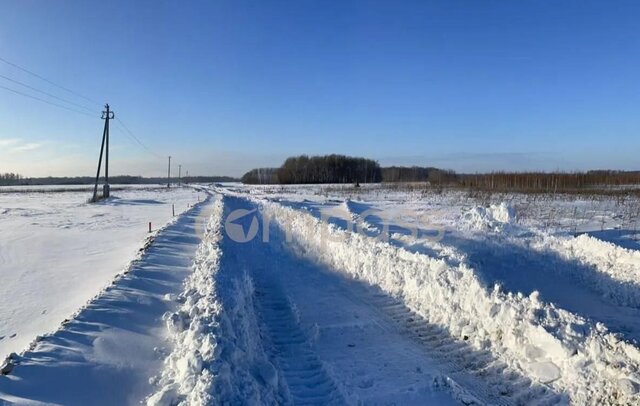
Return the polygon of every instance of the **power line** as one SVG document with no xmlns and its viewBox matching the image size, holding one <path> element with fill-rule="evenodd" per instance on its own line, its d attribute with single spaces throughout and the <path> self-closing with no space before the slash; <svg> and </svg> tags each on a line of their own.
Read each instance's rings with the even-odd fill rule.
<svg viewBox="0 0 640 406">
<path fill-rule="evenodd" d="M 7 60 L 1 57 L 0 56 L 0 61 L 12 66 L 25 72 L 46 82 L 50 84 L 68 92 L 98 105 L 102 104 L 92 99 L 72 90 L 68 88 L 58 84 L 40 75 L 25 68 Z"/>
<path fill-rule="evenodd" d="M 163 159 L 165 159 L 164 158 L 153 151 L 140 141 L 133 133 L 124 123 L 120 118 L 116 116 L 116 120 L 126 132 L 124 133 L 127 135 L 136 142 L 143 148 L 148 152 L 158 158 Z"/>
<path fill-rule="evenodd" d="M 0 61 L 12 66 L 29 74 L 54 86 L 97 105 L 101 105 L 101 103 L 79 93 L 64 86 L 58 84 L 32 71 L 19 65 L 0 57 Z M 7 87 L 0 84 L 0 88 L 36 100 L 70 111 L 89 116 L 94 117 L 92 114 L 66 106 Z M 3 75 L 0 76 L 9 81 L 25 87 L 50 97 L 86 110 L 91 111 L 91 108 L 57 96 Z M 148 152 L 158 158 L 164 158 L 157 154 L 140 141 L 130 129 L 116 116 L 117 123 L 125 130 L 123 132 Z"/>
<path fill-rule="evenodd" d="M 23 92 L 0 85 L 0 88 L 4 89 L 11 92 L 36 100 L 55 106 L 61 108 L 80 114 L 82 114 L 91 117 L 97 117 L 84 111 L 79 110 L 66 106 L 49 101 Z"/>
<path fill-rule="evenodd" d="M 6 76 L 0 74 L 0 77 L 5 79 L 9 81 L 25 87 L 40 93 L 50 97 L 61 101 L 89 111 L 94 111 L 90 108 L 85 106 L 66 99 L 62 98 L 39 89 Z"/>
</svg>

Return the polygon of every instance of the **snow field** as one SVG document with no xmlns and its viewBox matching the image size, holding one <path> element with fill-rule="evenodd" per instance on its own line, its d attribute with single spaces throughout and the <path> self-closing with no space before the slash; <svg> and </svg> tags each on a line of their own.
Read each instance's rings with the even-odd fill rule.
<svg viewBox="0 0 640 406">
<path fill-rule="evenodd" d="M 128 274 L 94 299 L 55 335 L 43 337 L 30 352 L 17 356 L 17 366 L 7 377 L 0 377 L 0 399 L 17 402 L 29 401 L 108 404 L 137 402 L 143 397 L 148 405 L 266 404 L 403 402 L 449 404 L 455 401 L 467 404 L 636 404 L 640 402 L 640 352 L 632 340 L 640 337 L 638 283 L 640 277 L 638 252 L 585 235 L 552 234 L 551 229 L 525 225 L 511 202 L 454 205 L 450 195 L 414 201 L 405 193 L 394 193 L 391 200 L 361 201 L 317 195 L 316 187 L 294 188 L 296 194 L 276 189 L 219 186 L 207 206 L 214 208 L 201 238 L 202 216 L 190 212 L 164 231 Z M 186 203 L 196 196 L 188 189 L 159 195 L 153 190 L 135 190 L 112 204 L 83 207 L 75 213 L 74 193 L 48 195 L 12 205 L 0 195 L 0 226 L 16 226 L 9 244 L 22 242 L 21 229 L 56 230 L 43 236 L 60 242 L 77 241 L 73 253 L 94 242 L 89 232 L 135 228 L 148 209 L 160 215 L 177 195 Z M 249 232 L 254 222 L 272 224 L 249 243 L 238 243 L 228 236 L 228 215 L 240 208 L 250 214 L 233 222 L 234 229 Z M 47 287 L 54 293 L 62 291 L 82 267 L 56 275 L 64 284 Z M 15 250 L 0 251 L 0 265 L 28 259 Z M 429 238 L 434 228 L 448 226 L 441 239 Z M 375 238 L 385 227 L 391 232 L 388 242 Z M 406 225 L 421 228 L 418 237 L 406 234 Z M 115 244 L 126 235 L 114 233 L 108 242 Z M 94 400 L 97 389 L 114 393 Z M 64 381 L 68 373 L 78 373 L 80 380 Z M 60 391 L 52 393 L 44 382 L 53 382 Z M 387 219 L 384 215 L 389 208 L 398 210 Z M 83 390 L 70 390 L 77 381 Z M 28 271 L 34 277 L 48 276 Z M 31 294 L 23 289 L 13 293 Z"/>
<path fill-rule="evenodd" d="M 610 242 L 604 241 L 587 234 L 581 234 L 575 237 L 571 236 L 555 235 L 543 230 L 536 230 L 533 238 L 522 237 L 528 230 L 515 226 L 515 211 L 504 202 L 499 205 L 490 205 L 488 208 L 477 206 L 463 213 L 460 222 L 466 229 L 476 231 L 487 231 L 499 233 L 497 237 L 523 243 L 535 252 L 555 252 L 562 258 L 568 260 L 575 260 L 582 264 L 588 265 L 591 271 L 586 273 L 583 267 L 579 270 L 569 267 L 557 267 L 557 272 L 564 272 L 603 294 L 606 299 L 623 306 L 640 307 L 640 251 L 624 248 Z"/>
<path fill-rule="evenodd" d="M 161 370 L 166 348 L 166 328 L 161 315 L 174 309 L 177 304 L 167 299 L 181 292 L 184 281 L 190 272 L 203 228 L 203 219 L 210 205 L 210 200 L 205 200 L 171 221 L 167 226 L 148 238 L 136 259 L 130 262 L 125 271 L 112 279 L 111 284 L 100 292 L 68 319 L 53 333 L 39 336 L 26 351 L 11 357 L 12 368 L 7 375 L 0 376 L 0 404 L 44 404 L 109 406 L 113 405 L 140 404 L 153 389 L 150 379 Z"/>
<path fill-rule="evenodd" d="M 481 283 L 473 269 L 463 263 L 454 267 L 443 260 L 404 250 L 359 234 L 347 232 L 320 221 L 311 215 L 275 203 L 263 202 L 266 213 L 293 237 L 293 243 L 300 254 L 375 286 L 398 298 L 430 322 L 442 326 L 454 337 L 470 343 L 477 348 L 488 349 L 511 368 L 533 378 L 538 382 L 565 394 L 576 404 L 621 404 L 638 402 L 640 353 L 638 349 L 607 332 L 606 328 L 539 300 L 536 292 L 527 297 L 520 294 L 504 293 L 498 287 L 491 289 Z"/>
<path fill-rule="evenodd" d="M 584 234 L 576 238 L 563 235 L 556 236 L 542 230 L 524 228 L 515 224 L 513 215 L 503 215 L 512 211 L 504 204 L 473 208 L 463 212 L 459 217 L 460 230 L 447 230 L 440 242 L 430 238 L 418 238 L 414 236 L 391 233 L 389 241 L 393 244 L 411 251 L 445 259 L 451 264 L 467 263 L 479 275 L 486 285 L 501 284 L 506 291 L 517 292 L 539 290 L 545 300 L 581 316 L 603 323 L 611 331 L 637 343 L 640 339 L 639 313 L 637 303 L 638 288 L 637 283 L 640 264 L 636 259 L 638 251 L 623 248 Z M 364 204 L 347 201 L 348 207 L 357 222 L 366 223 L 359 215 L 358 207 Z M 369 228 L 379 233 L 380 224 L 368 224 Z M 498 215 L 494 214 L 497 207 Z"/>
<path fill-rule="evenodd" d="M 175 219 L 172 215 L 172 203 L 178 216 L 198 201 L 198 192 L 191 188 L 163 188 L 157 187 L 128 188 L 114 192 L 114 198 L 95 204 L 86 203 L 90 192 L 20 193 L 0 193 L 0 359 L 4 359 L 9 353 L 23 351 L 37 336 L 56 330 L 61 322 L 72 315 L 111 282 L 135 257 L 148 235 L 148 223 L 152 222 L 153 230 L 157 231 Z"/>
</svg>

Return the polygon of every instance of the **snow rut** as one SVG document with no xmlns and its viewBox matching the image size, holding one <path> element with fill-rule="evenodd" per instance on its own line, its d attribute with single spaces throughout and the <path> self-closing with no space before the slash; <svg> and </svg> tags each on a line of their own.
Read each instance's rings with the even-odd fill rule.
<svg viewBox="0 0 640 406">
<path fill-rule="evenodd" d="M 345 404 L 335 384 L 329 377 L 320 361 L 311 347 L 304 333 L 299 326 L 289 301 L 277 285 L 261 274 L 255 277 L 256 285 L 257 311 L 264 324 L 265 334 L 271 344 L 271 356 L 275 361 L 287 386 L 292 402 L 297 405 L 318 405 Z"/>
</svg>

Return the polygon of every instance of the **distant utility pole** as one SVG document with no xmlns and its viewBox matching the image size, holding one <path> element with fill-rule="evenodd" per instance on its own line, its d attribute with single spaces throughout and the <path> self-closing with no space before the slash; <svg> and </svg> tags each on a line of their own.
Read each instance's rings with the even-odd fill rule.
<svg viewBox="0 0 640 406">
<path fill-rule="evenodd" d="M 188 185 L 189 179 L 189 172 L 187 169 L 186 174 L 186 182 Z"/>
<path fill-rule="evenodd" d="M 177 165 L 179 166 L 179 170 L 178 185 L 181 185 L 181 169 L 182 165 L 181 164 Z"/>
<path fill-rule="evenodd" d="M 102 118 L 105 122 L 101 146 L 100 154 L 97 171 L 92 201 L 95 202 L 98 200 L 97 196 L 97 192 L 102 160 L 104 150 L 106 144 L 105 167 L 105 183 L 103 187 L 103 198 L 108 198 L 110 194 L 109 177 L 109 120 L 114 119 L 115 116 L 113 111 L 111 111 L 109 105 L 106 103 L 105 108 L 106 110 L 102 112 Z"/>
<path fill-rule="evenodd" d="M 170 177 L 171 161 L 171 156 L 169 156 L 168 159 L 168 182 L 167 187 L 170 188 Z"/>
</svg>

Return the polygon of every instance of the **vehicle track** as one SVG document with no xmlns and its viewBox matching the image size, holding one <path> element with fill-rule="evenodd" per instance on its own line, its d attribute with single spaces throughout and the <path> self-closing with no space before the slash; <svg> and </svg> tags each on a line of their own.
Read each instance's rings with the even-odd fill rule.
<svg viewBox="0 0 640 406">
<path fill-rule="evenodd" d="M 292 402 L 297 405 L 310 405 L 317 404 L 328 405 L 345 403 L 336 385 L 326 372 L 321 361 L 314 352 L 295 316 L 290 302 L 280 287 L 262 271 L 254 277 L 257 312 L 263 323 L 262 327 L 266 338 L 270 344 L 267 351 L 273 359 L 281 372 L 281 377 L 285 380 Z"/>
<path fill-rule="evenodd" d="M 476 350 L 463 341 L 452 338 L 446 330 L 438 326 L 431 324 L 421 316 L 408 308 L 398 300 L 384 294 L 369 294 L 370 300 L 380 311 L 400 327 L 403 332 L 422 344 L 426 352 L 439 362 L 444 371 L 454 380 L 463 386 L 469 385 L 475 389 L 473 394 L 489 403 L 498 405 L 525 404 L 549 405 L 563 403 L 562 397 L 547 386 L 533 382 L 528 378 L 512 370 L 504 363 L 498 360 L 488 351 Z"/>
</svg>

